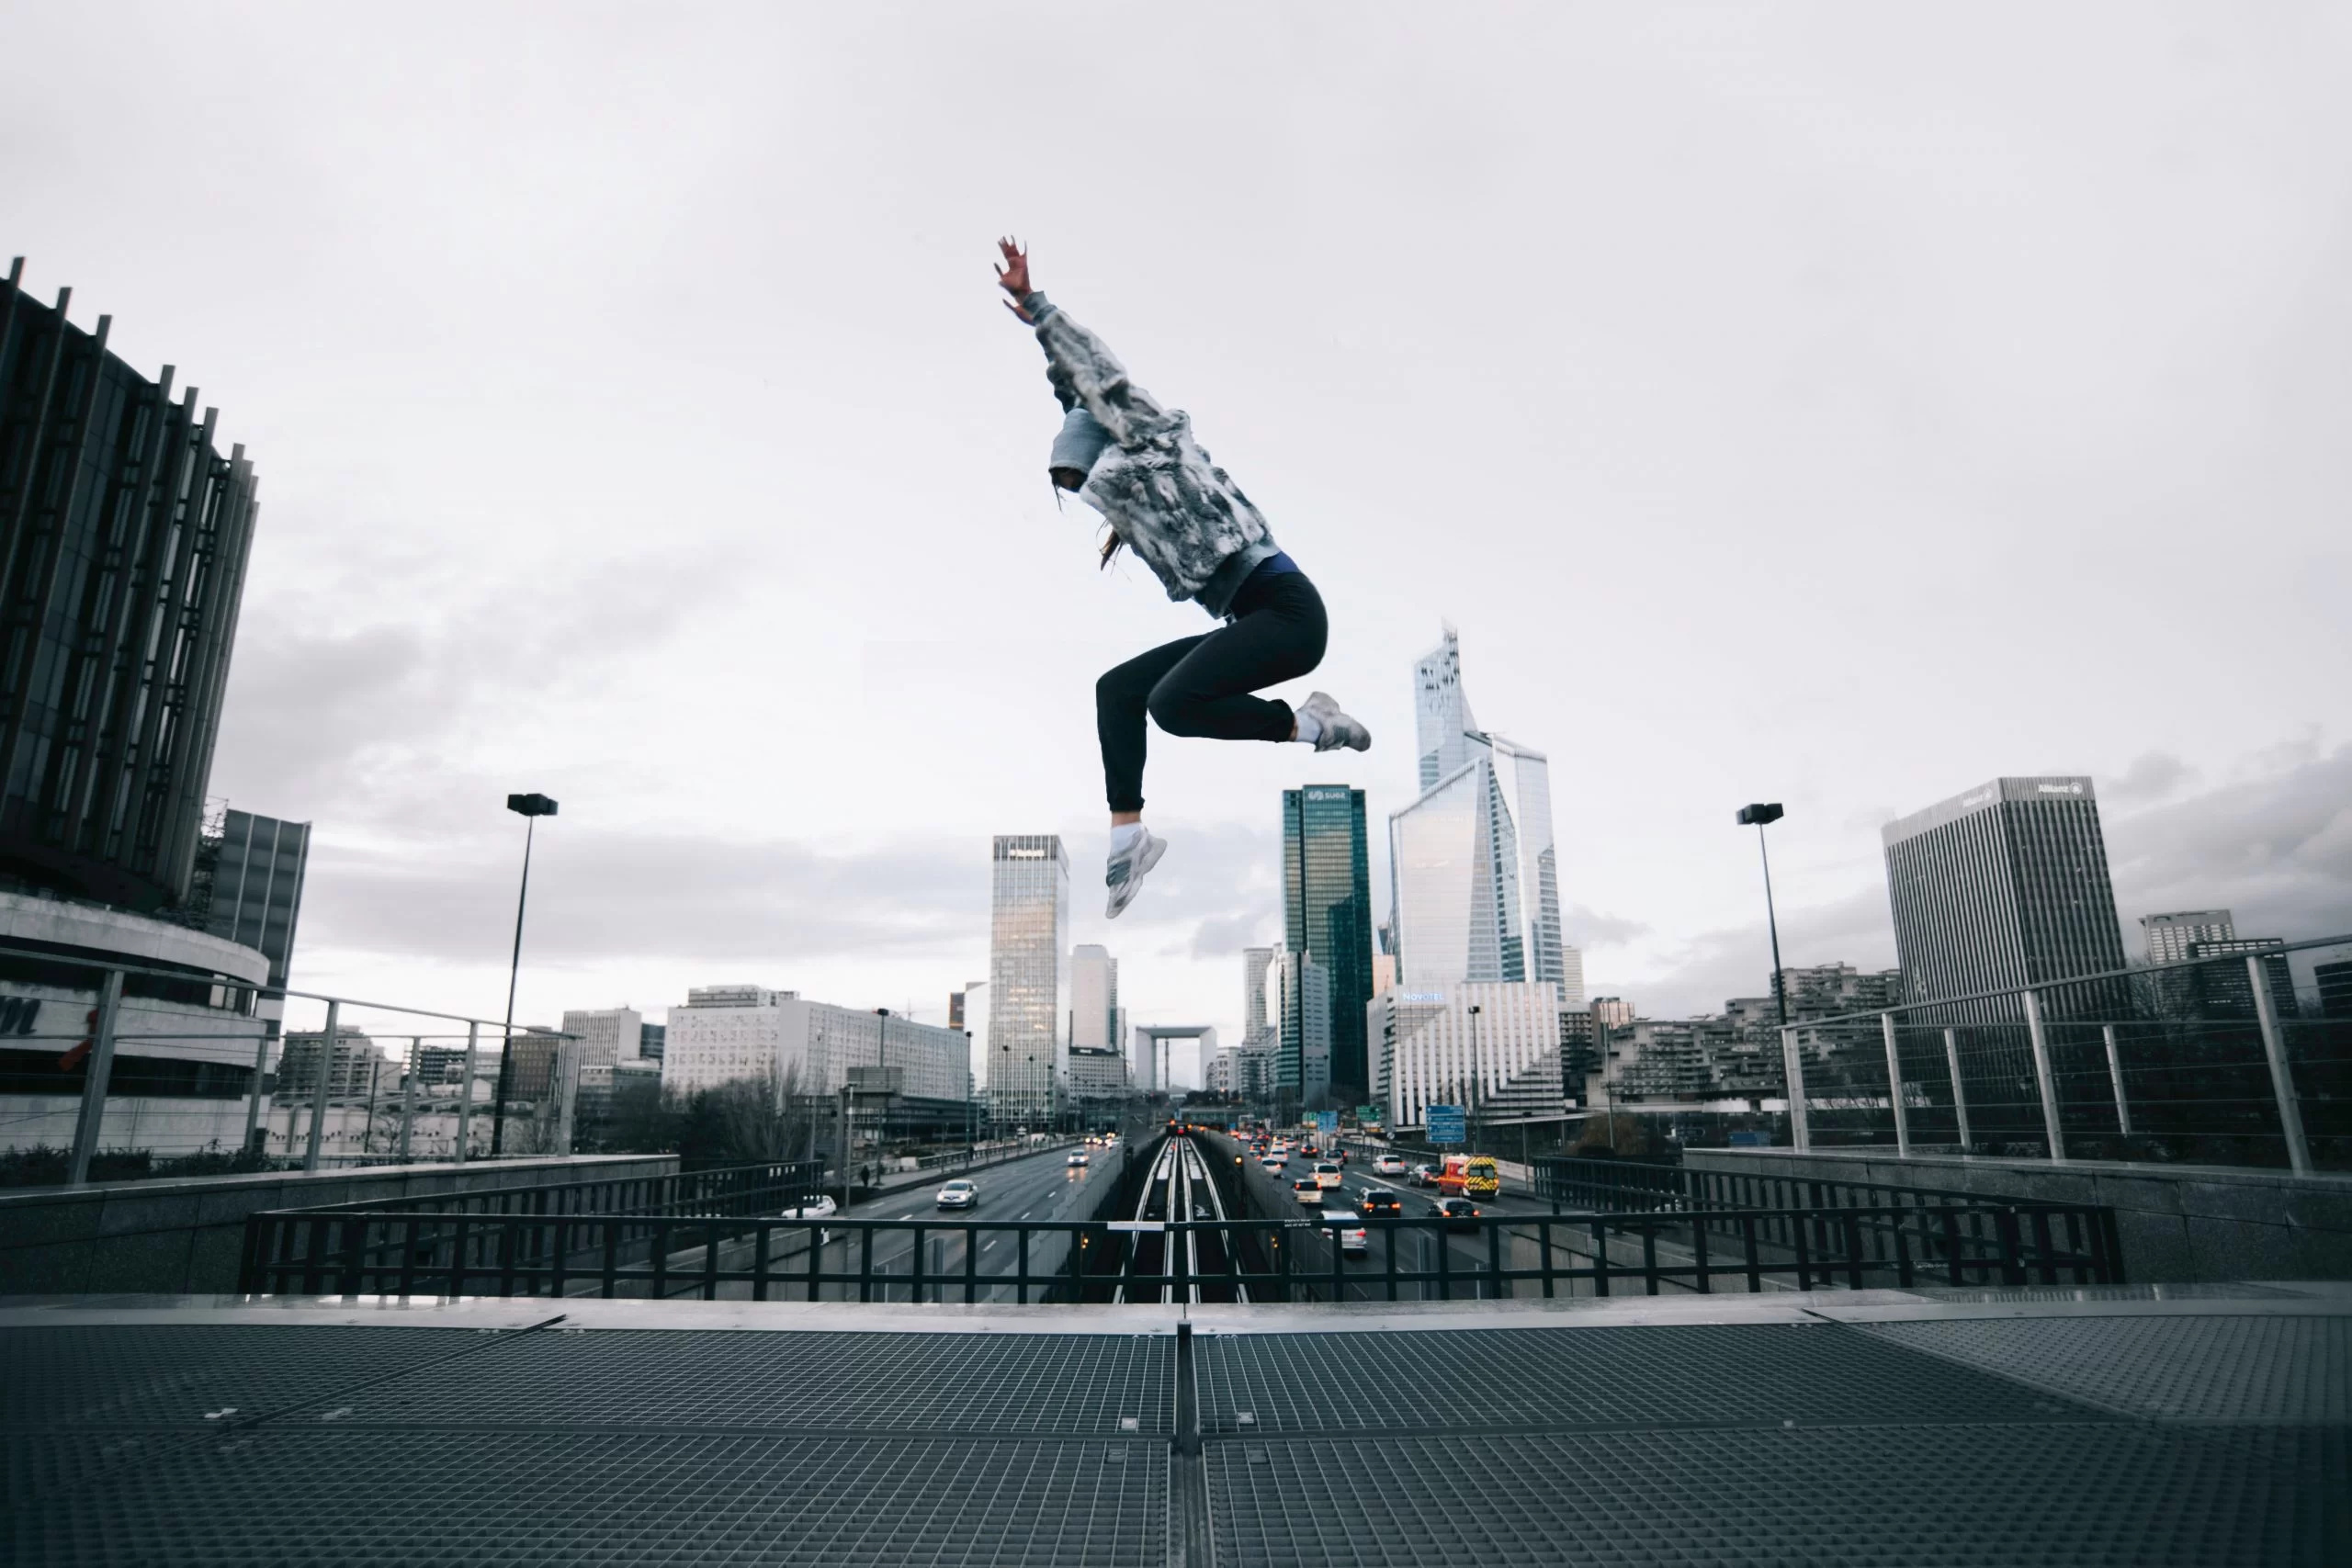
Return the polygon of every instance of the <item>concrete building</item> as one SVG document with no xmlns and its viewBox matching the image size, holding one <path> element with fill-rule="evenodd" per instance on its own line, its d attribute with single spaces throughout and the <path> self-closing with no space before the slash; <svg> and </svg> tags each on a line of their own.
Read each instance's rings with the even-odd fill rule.
<svg viewBox="0 0 2352 1568">
<path fill-rule="evenodd" d="M 838 1095 L 854 1068 L 888 1068 L 903 1105 L 893 1122 L 963 1125 L 969 1096 L 968 1043 L 963 1032 L 876 1012 L 804 1000 L 797 993 L 748 985 L 690 989 L 686 1005 L 670 1009 L 662 1072 L 664 1089 L 688 1093 L 740 1079 L 775 1081 L 787 1073 L 796 1075 L 802 1094 Z"/>
<path fill-rule="evenodd" d="M 1331 1009 L 1329 974 L 1311 955 L 1286 951 L 1276 953 L 1268 974 L 1268 998 L 1276 1025 L 1275 1095 L 1283 1101 L 1313 1110 L 1330 1095 Z"/>
<path fill-rule="evenodd" d="M 1336 1094 L 1359 1096 L 1367 1082 L 1363 1032 L 1365 1004 L 1373 993 L 1373 933 L 1364 792 L 1343 785 L 1325 784 L 1285 790 L 1283 795 L 1283 885 L 1286 949 L 1310 954 L 1328 973 L 1330 995 L 1331 1073 Z"/>
<path fill-rule="evenodd" d="M 1912 1000 L 1925 1002 L 2015 987 L 2041 987 L 2074 976 L 2122 969 L 2125 962 L 2092 780 L 2077 776 L 2003 777 L 1892 823 L 1882 829 L 1900 968 Z M 1937 1010 L 1932 1021 L 2001 1022 L 2023 1017 L 2022 1001 L 2005 997 Z M 2044 998 L 2048 1017 L 2097 1009 L 2076 987 Z"/>
<path fill-rule="evenodd" d="M 608 1010 L 567 1010 L 562 1016 L 561 1032 L 576 1038 L 582 1068 L 609 1068 L 621 1062 L 641 1060 L 645 1026 L 641 1012 L 627 1007 Z"/>
<path fill-rule="evenodd" d="M 2154 914 L 2141 917 L 2145 959 L 2151 964 L 2185 961 L 2194 956 L 2191 944 L 2202 942 L 2228 942 L 2235 937 L 2232 910 L 2224 908 Z"/>
<path fill-rule="evenodd" d="M 1072 950 L 1070 959 L 1070 1009 L 1067 1041 L 1071 1049 L 1117 1050 L 1125 1038 L 1124 1011 L 1118 1002 L 1118 964 L 1102 945 L 1082 943 Z"/>
<path fill-rule="evenodd" d="M 1557 987 L 1549 982 L 1463 984 L 1442 992 L 1396 989 L 1373 1003 L 1369 1020 L 1382 1062 L 1381 1095 L 1391 1127 L 1422 1127 L 1429 1104 L 1476 1106 L 1483 1122 L 1555 1118 L 1563 1113 L 1561 1004 Z"/>
<path fill-rule="evenodd" d="M 0 893 L 0 1148 L 72 1146 L 87 1066 L 86 1038 L 107 964 L 128 963 L 187 975 L 187 979 L 128 975 L 118 1015 L 118 1041 L 100 1130 L 99 1149 L 144 1149 L 161 1156 L 242 1147 L 267 1082 L 255 1059 L 268 1048 L 265 1021 L 254 1016 L 252 988 L 266 982 L 270 961 L 262 953 L 175 923 L 58 898 Z"/>
<path fill-rule="evenodd" d="M 339 1025 L 329 1067 L 328 1093 L 330 1104 L 366 1099 L 379 1081 L 382 1056 L 375 1042 L 360 1028 Z M 285 1035 L 276 1077 L 275 1100 L 279 1106 L 311 1104 L 316 1093 L 323 1031 L 295 1031 Z"/>
<path fill-rule="evenodd" d="M 964 989 L 952 995 L 949 1027 L 962 1030 L 968 1040 L 968 1055 L 974 1095 L 984 1099 L 989 1089 L 989 988 L 986 980 L 967 982 Z"/>
<path fill-rule="evenodd" d="M 1069 1054 L 1069 1095 L 1074 1100 L 1081 1101 L 1123 1099 L 1128 1091 L 1128 1077 L 1125 1057 L 1119 1051 L 1106 1048 L 1072 1046 Z"/>
<path fill-rule="evenodd" d="M 1250 947 L 1243 949 L 1244 987 L 1244 1044 L 1273 1038 L 1275 1032 L 1272 1026 L 1267 990 L 1267 980 L 1276 950 L 1271 947 Z"/>
<path fill-rule="evenodd" d="M 989 1103 L 992 1118 L 1001 1124 L 1043 1123 L 1055 1115 L 1067 1076 L 1065 1019 L 1069 1008 L 1069 973 L 1067 965 L 1069 884 L 1068 861 L 1058 835 L 997 835 L 992 846 Z"/>
<path fill-rule="evenodd" d="M 1391 942 L 1397 960 L 1397 983 L 1414 990 L 1445 989 L 1464 983 L 1551 982 L 1571 1006 L 1583 1002 L 1582 957 L 1561 936 L 1561 893 L 1545 755 L 1476 726 L 1461 686 L 1457 638 L 1449 626 L 1441 647 L 1417 666 L 1417 725 L 1424 784 L 1419 797 L 1389 818 L 1392 884 Z"/>
</svg>

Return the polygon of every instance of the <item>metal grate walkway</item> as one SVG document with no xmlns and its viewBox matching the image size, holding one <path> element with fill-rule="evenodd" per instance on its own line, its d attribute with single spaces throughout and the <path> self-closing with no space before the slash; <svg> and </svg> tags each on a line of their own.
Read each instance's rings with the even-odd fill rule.
<svg viewBox="0 0 2352 1568">
<path fill-rule="evenodd" d="M 1176 1309 L 899 1309 L 643 1303 L 303 1303 L 0 1309 L 0 1409 L 6 1468 L 0 1557 L 12 1563 L 691 1564 L 2325 1564 L 2352 1559 L 2352 1297 L 2278 1287 L 2162 1301 L 2112 1292 L 2006 1291 L 1951 1301 L 1894 1292 L 1415 1309 L 1193 1307 L 1181 1339 Z"/>
</svg>

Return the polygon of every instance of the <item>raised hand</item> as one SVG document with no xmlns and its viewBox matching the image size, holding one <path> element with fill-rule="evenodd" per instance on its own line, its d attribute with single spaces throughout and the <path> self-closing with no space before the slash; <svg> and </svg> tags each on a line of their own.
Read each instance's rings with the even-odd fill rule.
<svg viewBox="0 0 2352 1568">
<path fill-rule="evenodd" d="M 999 284 L 1011 297 L 1006 307 L 1023 321 L 1029 322 L 1034 320 L 1019 302 L 1032 291 L 1027 256 L 1017 240 L 1006 236 L 998 242 L 1002 259 L 996 268 Z"/>
</svg>

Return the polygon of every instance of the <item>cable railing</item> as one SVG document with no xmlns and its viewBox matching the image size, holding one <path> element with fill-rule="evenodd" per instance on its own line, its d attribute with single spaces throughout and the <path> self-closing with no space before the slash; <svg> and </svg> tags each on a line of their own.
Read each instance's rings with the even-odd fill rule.
<svg viewBox="0 0 2352 1568">
<path fill-rule="evenodd" d="M 255 976 L 85 956 L 85 951 L 17 937 L 0 937 L 0 978 L 27 988 L 0 1005 L 0 1088 L 13 1095 L 73 1104 L 72 1111 L 36 1107 L 14 1117 L 9 1139 L 19 1146 L 43 1143 L 51 1126 L 71 1144 L 63 1179 L 73 1186 L 87 1182 L 109 1135 L 107 1099 L 145 1099 L 142 1125 L 169 1127 L 175 1156 L 231 1145 L 256 1168 L 542 1156 L 569 1150 L 580 1066 L 574 1035 L 539 1028 L 506 1030 L 501 1021 L 257 983 Z M 392 1022 L 407 1051 L 393 1058 L 359 1024 Z M 288 1007 L 321 1014 L 316 1030 L 285 1029 Z"/>
<path fill-rule="evenodd" d="M 1793 1145 L 1801 1149 L 1893 1145 L 1898 1153 L 1952 1152 L 2033 1158 L 2115 1159 L 2265 1167 L 2299 1172 L 2352 1168 L 2352 971 L 2335 971 L 2308 1001 L 2295 982 L 2296 957 L 2340 948 L 2352 957 L 2352 936 L 2243 945 L 2221 954 L 1803 1021 L 1781 1032 Z"/>
</svg>

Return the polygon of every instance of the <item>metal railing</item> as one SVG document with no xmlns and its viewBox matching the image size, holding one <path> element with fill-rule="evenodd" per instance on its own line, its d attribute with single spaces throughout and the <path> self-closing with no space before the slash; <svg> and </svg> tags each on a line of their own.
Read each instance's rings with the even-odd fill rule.
<svg viewBox="0 0 2352 1568">
<path fill-rule="evenodd" d="M 2284 1168 L 2298 1173 L 2352 1168 L 2352 1016 L 2301 1002 L 2292 972 L 2296 955 L 2352 946 L 2352 937 L 2334 936 L 2266 947 L 1804 1021 L 1782 1032 L 1782 1056 L 1796 1148 L 1892 1145 L 1899 1154 L 1942 1150 L 2025 1157 L 2137 1159 Z"/>
<path fill-rule="evenodd" d="M 239 1285 L 243 1293 L 368 1296 L 560 1295 L 844 1302 L 1059 1302 L 1170 1299 L 1294 1301 L 1500 1299 L 1533 1295 L 2049 1283 L 2110 1284 L 2125 1280 L 2112 1211 L 2099 1206 L 1951 1201 L 1780 1207 L 1718 1207 L 1418 1219 L 1023 1222 L 778 1218 L 806 1194 L 806 1168 L 760 1167 L 666 1177 L 511 1192 L 454 1196 L 446 1206 L 337 1207 L 250 1215 Z M 666 1189 L 677 1212 L 645 1206 Z"/>
<path fill-rule="evenodd" d="M 265 1100 L 288 1100 L 288 1161 L 291 1163 L 300 1111 L 308 1111 L 300 1164 L 308 1171 L 340 1157 L 324 1150 L 329 1113 L 366 1103 L 361 1133 L 363 1157 L 369 1156 L 378 1117 L 374 1073 L 364 1097 L 351 1085 L 336 1091 L 338 1043 L 351 1017 L 364 1011 L 464 1025 L 463 1076 L 455 1108 L 455 1163 L 483 1156 L 470 1146 L 473 1117 L 487 1116 L 493 1126 L 492 1156 L 500 1156 L 508 1111 L 519 1097 L 509 1094 L 511 1047 L 498 1021 L 271 986 L 224 972 L 98 960 L 22 938 L 0 937 L 0 972 L 48 988 L 80 992 L 92 999 L 85 1017 L 62 1032 L 18 1027 L 0 1036 L 0 1048 L 22 1050 L 17 1042 L 38 1042 L 54 1055 L 57 1082 L 78 1100 L 66 1180 L 85 1185 L 100 1146 L 119 1044 L 141 1043 L 218 1047 L 227 1042 L 253 1051 L 251 1068 L 235 1068 L 245 1087 L 233 1097 L 246 1103 L 243 1147 L 269 1135 Z M 324 1008 L 320 1044 L 297 1101 L 280 1086 L 275 1097 L 263 1093 L 272 1051 L 288 1043 L 262 1003 L 316 1002 Z M 125 1008 L 153 1011 L 157 1006 L 197 1010 L 209 1027 L 183 1031 L 122 1028 Z M 394 1152 L 408 1156 L 419 1083 L 415 1069 L 424 1035 L 412 1035 Z M 484 1054 L 494 1066 L 499 1087 L 489 1103 L 477 1107 L 471 1092 Z M 554 1066 L 559 1095 L 568 1115 L 570 1091 L 576 1087 L 576 1063 Z M 561 1032 L 535 1029 L 517 1032 L 513 1041 L 572 1041 Z M 84 1008 L 79 996 L 62 1011 Z M 482 1030 L 492 1031 L 485 1054 Z M 568 1121 L 559 1137 L 568 1144 Z M 53 998 L 34 998 L 40 1008 Z"/>
</svg>

